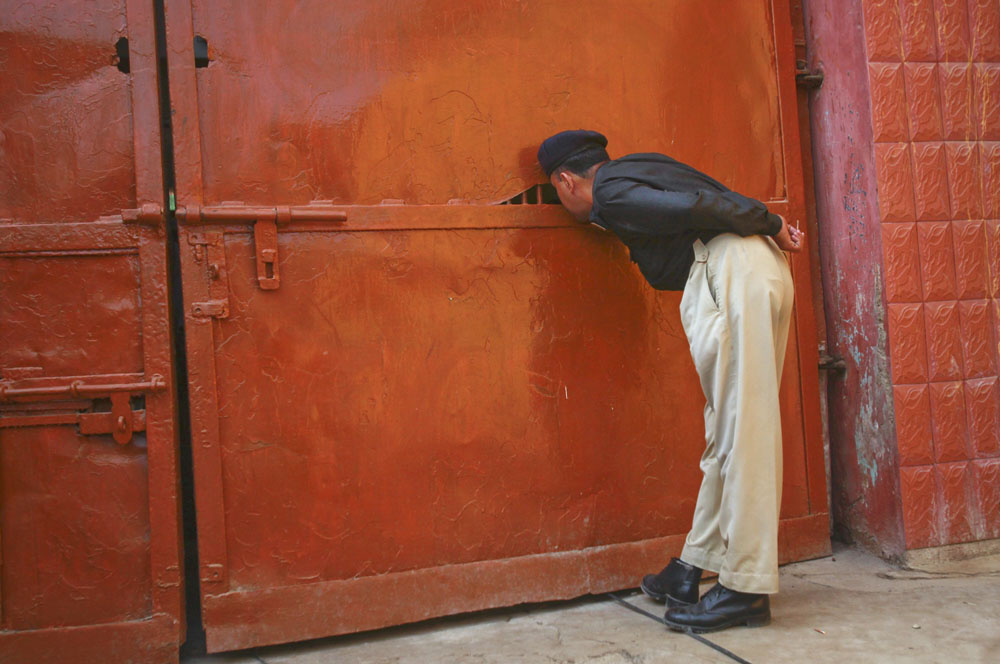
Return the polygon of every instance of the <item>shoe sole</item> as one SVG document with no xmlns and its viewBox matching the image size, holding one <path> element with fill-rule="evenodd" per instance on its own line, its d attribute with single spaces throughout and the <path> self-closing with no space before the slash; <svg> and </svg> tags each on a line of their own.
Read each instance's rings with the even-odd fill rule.
<svg viewBox="0 0 1000 664">
<path fill-rule="evenodd" d="M 654 592 L 641 583 L 640 586 L 640 590 L 646 595 L 655 601 L 662 603 L 666 603 L 669 608 L 690 606 L 694 603 L 677 599 L 666 594 Z"/>
<path fill-rule="evenodd" d="M 665 594 L 655 592 L 647 588 L 644 583 L 640 583 L 640 590 L 646 595 L 652 599 L 656 601 L 661 603 L 665 602 L 667 598 Z"/>
<path fill-rule="evenodd" d="M 700 634 L 720 631 L 731 627 L 744 626 L 751 628 L 763 627 L 767 625 L 771 622 L 771 615 L 740 618 L 728 621 L 721 624 L 709 627 L 702 627 L 687 625 L 680 623 L 676 623 L 664 617 L 665 624 L 673 630 Z"/>
</svg>

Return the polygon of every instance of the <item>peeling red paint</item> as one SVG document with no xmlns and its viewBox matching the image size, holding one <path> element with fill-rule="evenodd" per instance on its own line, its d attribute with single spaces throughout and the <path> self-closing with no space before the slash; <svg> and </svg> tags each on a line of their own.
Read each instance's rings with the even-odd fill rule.
<svg viewBox="0 0 1000 664">
<path fill-rule="evenodd" d="M 896 0 L 879 0 L 863 3 L 815 0 L 805 3 L 810 65 L 824 68 L 824 85 L 811 96 L 812 132 L 820 247 L 829 352 L 846 360 L 847 372 L 830 379 L 829 393 L 832 508 L 836 528 L 842 536 L 887 555 L 898 555 L 904 548 L 894 416 L 891 397 L 892 377 L 898 373 L 913 381 L 927 380 L 922 304 L 912 302 L 923 293 L 914 279 L 914 232 L 905 225 L 914 222 L 909 149 L 906 143 L 883 143 L 876 149 L 866 51 L 881 71 L 896 72 L 883 64 L 900 62 L 900 17 Z M 889 363 L 890 356 L 913 356 L 910 363 Z M 882 288 L 901 299 L 888 303 Z M 888 234 L 882 233 L 881 221 L 898 223 L 887 224 Z M 899 117 L 885 109 L 879 117 Z"/>
</svg>

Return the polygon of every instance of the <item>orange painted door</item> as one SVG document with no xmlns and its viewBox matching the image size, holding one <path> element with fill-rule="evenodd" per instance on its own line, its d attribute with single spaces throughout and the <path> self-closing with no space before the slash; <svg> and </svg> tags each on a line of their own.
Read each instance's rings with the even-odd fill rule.
<svg viewBox="0 0 1000 664">
<path fill-rule="evenodd" d="M 166 253 L 163 228 L 127 222 L 138 202 L 163 199 L 152 3 L 123 0 L 116 2 L 22 2 L 0 14 L 0 215 L 0 661 L 12 664 L 139 662 L 176 662 L 183 631 L 176 451 L 166 280 Z"/>
<path fill-rule="evenodd" d="M 451 613 L 628 587 L 679 550 L 693 511 L 703 445 L 702 398 L 678 315 L 679 294 L 650 290 L 613 236 L 574 224 L 558 205 L 498 205 L 545 180 L 533 160 L 539 140 L 560 129 L 586 127 L 607 133 L 613 155 L 658 150 L 692 164 L 793 219 L 804 217 L 790 21 L 787 2 L 625 0 L 618 2 L 382 1 L 238 3 L 195 0 L 166 6 L 191 399 L 203 619 L 211 652 L 381 627 Z M 801 297 L 782 390 L 785 449 L 782 556 L 789 561 L 829 550 L 811 302 Z M 799 292 L 809 294 L 808 256 L 792 261 Z M 197 68 L 190 51 L 196 39 L 208 47 Z"/>
</svg>

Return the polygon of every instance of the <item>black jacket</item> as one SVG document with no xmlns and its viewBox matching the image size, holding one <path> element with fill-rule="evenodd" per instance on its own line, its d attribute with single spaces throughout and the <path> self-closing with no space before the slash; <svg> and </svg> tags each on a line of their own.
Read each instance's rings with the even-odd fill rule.
<svg viewBox="0 0 1000 664">
<path fill-rule="evenodd" d="M 774 235 L 781 230 L 781 220 L 760 202 L 732 191 L 714 179 L 665 155 L 654 153 L 640 153 L 607 162 L 597 170 L 594 181 L 591 221 L 615 233 L 629 248 L 631 257 L 651 285 L 658 290 L 683 290 L 694 258 L 692 245 L 697 238 L 706 242 L 720 233 L 729 232 L 743 236 L 756 235 Z"/>
</svg>

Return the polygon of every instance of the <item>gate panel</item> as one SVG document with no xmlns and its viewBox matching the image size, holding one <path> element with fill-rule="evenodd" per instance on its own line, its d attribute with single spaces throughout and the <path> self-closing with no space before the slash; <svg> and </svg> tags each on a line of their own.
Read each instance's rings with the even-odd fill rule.
<svg viewBox="0 0 1000 664">
<path fill-rule="evenodd" d="M 390 198 L 412 204 L 435 204 L 455 200 L 487 203 L 508 199 L 539 180 L 532 143 L 565 126 L 599 120 L 617 154 L 662 149 L 688 158 L 723 181 L 762 200 L 784 199 L 786 182 L 770 2 L 625 0 L 610 4 L 553 2 L 510 3 L 504 0 L 407 3 L 396 0 L 349 0 L 336 3 L 283 1 L 263 4 L 193 1 L 193 31 L 207 39 L 210 64 L 197 70 L 196 89 L 171 77 L 179 92 L 197 95 L 205 201 L 308 202 L 314 198 L 370 205 Z M 711 128 L 711 146 L 726 146 L 726 150 L 706 150 L 706 135 L 693 127 Z M 187 8 L 169 7 L 176 19 Z M 253 48 L 245 39 L 255 34 Z"/>
<path fill-rule="evenodd" d="M 143 227 L 123 221 L 122 211 L 162 197 L 152 2 L 129 0 L 118 3 L 21 3 L 0 15 L 0 56 L 5 74 L 0 81 L 0 630 L 0 661 L 20 664 L 134 662 L 175 662 L 183 630 L 174 409 L 167 309 L 165 245 L 162 227 Z M 128 65 L 116 65 L 116 52 L 128 55 Z"/>
<path fill-rule="evenodd" d="M 613 237 L 576 225 L 553 205 L 493 205 L 543 180 L 534 161 L 538 141 L 557 129 L 590 125 L 608 133 L 615 154 L 659 149 L 698 166 L 792 218 L 804 218 L 788 6 L 757 3 L 622 2 L 615 12 L 576 4 L 483 2 L 449 3 L 201 3 L 168 6 L 177 161 L 204 618 L 210 650 L 217 651 L 365 629 L 457 612 L 627 587 L 679 549 L 694 507 L 703 445 L 702 398 L 677 311 L 680 294 L 651 291 Z M 782 508 L 782 559 L 809 557 L 829 550 L 815 384 L 816 353 L 809 297 L 800 299 L 782 390 L 786 477 Z M 195 34 L 208 40 L 209 65 L 195 69 L 190 48 Z M 796 256 L 793 267 L 799 291 L 808 293 L 808 257 Z M 732 31 L 719 27 L 718 12 L 732 12 Z M 573 29 L 582 11 L 585 39 L 573 41 Z"/>
<path fill-rule="evenodd" d="M 149 532 L 145 450 L 142 444 L 119 449 L 109 434 L 92 438 L 81 435 L 68 426 L 35 426 L 6 430 L 2 437 L 3 474 L 2 480 L 5 515 L 3 522 L 5 627 L 10 630 L 28 630 L 147 619 L 151 616 L 151 579 L 148 549 Z M 90 404 L 78 404 L 75 409 L 84 410 Z"/>
<path fill-rule="evenodd" d="M 38 256 L 37 251 L 3 255 L 3 289 L 7 295 L 0 303 L 0 318 L 5 322 L 0 334 L 0 367 L 36 367 L 42 376 L 72 376 L 90 372 L 105 373 L 134 373 L 142 370 L 141 321 L 138 290 L 139 278 L 138 251 L 134 246 L 98 249 L 91 247 L 78 254 L 62 252 L 57 256 Z M 64 275 L 64 282 L 54 288 L 55 275 Z M 68 293 L 76 295 L 73 299 L 66 298 Z"/>
<path fill-rule="evenodd" d="M 47 222 L 90 221 L 113 210 L 121 210 L 124 200 L 134 200 L 136 187 L 130 102 L 129 77 L 114 67 L 115 42 L 126 35 L 126 1 L 94 3 L 78 0 L 58 3 L 57 9 L 42 2 L 23 2 L 0 13 L 0 35 L 4 75 L 0 81 L 0 117 L 4 138 L 0 151 L 0 218 Z"/>
</svg>

